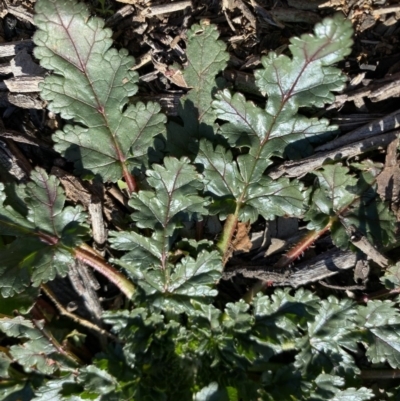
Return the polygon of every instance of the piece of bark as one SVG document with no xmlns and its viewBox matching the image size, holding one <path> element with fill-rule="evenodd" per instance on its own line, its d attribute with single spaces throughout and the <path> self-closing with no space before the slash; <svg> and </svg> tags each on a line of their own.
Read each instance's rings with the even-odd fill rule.
<svg viewBox="0 0 400 401">
<path fill-rule="evenodd" d="M 152 59 L 153 64 L 157 71 L 158 71 L 164 75 L 169 81 L 178 86 L 182 88 L 188 88 L 188 86 L 183 76 L 183 75 L 182 71 L 178 69 L 174 69 L 174 68 L 156 60 L 155 56 L 153 56 Z"/>
<path fill-rule="evenodd" d="M 374 136 L 378 134 L 390 131 L 396 129 L 400 127 L 400 109 L 383 117 L 377 119 L 341 136 L 325 144 L 320 146 L 315 149 L 316 152 L 329 150 L 336 149 L 343 146 Z"/>
<path fill-rule="evenodd" d="M 0 137 L 9 139 L 15 142 L 24 143 L 35 146 L 39 146 L 48 149 L 52 149 L 52 147 L 47 143 L 35 137 L 32 137 L 24 133 L 0 127 Z"/>
<path fill-rule="evenodd" d="M 54 166 L 51 170 L 51 174 L 56 176 L 60 181 L 63 188 L 68 199 L 75 203 L 80 202 L 86 210 L 88 210 L 93 194 L 103 200 L 103 211 L 106 221 L 113 224 L 117 230 L 121 229 L 118 222 L 123 220 L 122 213 L 116 204 L 113 197 L 109 195 L 109 190 L 103 194 L 97 187 L 85 182 L 71 174 L 58 167 Z"/>
<path fill-rule="evenodd" d="M 28 39 L 26 40 L 18 41 L 2 43 L 0 45 L 0 58 L 14 56 L 21 50 L 23 49 L 32 50 L 34 45 L 32 41 L 33 40 Z"/>
<path fill-rule="evenodd" d="M 286 162 L 270 171 L 269 176 L 274 179 L 276 179 L 284 175 L 291 177 L 296 177 L 300 178 L 308 173 L 313 171 L 322 166 L 327 160 L 336 161 L 352 157 L 374 150 L 386 148 L 386 146 L 400 135 L 400 130 L 398 130 L 373 137 L 330 151 L 321 152 L 298 161 Z"/>
<path fill-rule="evenodd" d="M 5 63 L 0 65 L 0 74 L 3 75 L 7 75 L 12 73 L 12 69 L 10 64 L 9 63 Z"/>
<path fill-rule="evenodd" d="M 243 15 L 249 22 L 251 26 L 252 26 L 255 30 L 257 25 L 257 21 L 256 19 L 250 10 L 245 3 L 241 0 L 235 0 L 234 5 L 239 9 L 240 9 Z"/>
<path fill-rule="evenodd" d="M 353 277 L 355 282 L 358 283 L 360 282 L 365 285 L 369 278 L 370 270 L 370 266 L 368 261 L 360 259 L 361 260 L 358 260 L 355 266 L 354 271 Z"/>
<path fill-rule="evenodd" d="M 251 0 L 251 4 L 253 7 L 255 12 L 261 20 L 266 22 L 271 25 L 279 27 L 281 29 L 285 28 L 285 25 L 283 24 L 276 18 L 274 16 L 270 11 L 268 11 L 257 3 L 255 0 Z"/>
<path fill-rule="evenodd" d="M 21 5 L 18 5 L 12 4 L 7 0 L 5 0 L 7 6 L 7 10 L 10 14 L 14 15 L 17 19 L 28 22 L 34 25 L 33 14 L 33 13 Z"/>
<path fill-rule="evenodd" d="M 91 201 L 91 197 L 92 195 L 88 189 L 84 186 L 80 179 L 70 174 L 58 167 L 53 167 L 51 170 L 51 174 L 57 177 L 60 181 L 64 189 L 67 198 L 74 203 L 78 203 L 82 204 L 85 208 L 87 210 Z"/>
<path fill-rule="evenodd" d="M 342 251 L 336 248 L 323 253 L 306 262 L 297 265 L 295 270 L 291 269 L 279 274 L 277 271 L 266 266 L 248 266 L 244 265 L 234 266 L 230 266 L 222 275 L 222 279 L 227 280 L 239 274 L 247 278 L 253 278 L 269 282 L 271 286 L 291 286 L 295 288 L 333 276 L 344 270 L 352 268 L 356 265 L 357 259 L 357 255 L 350 251 Z"/>
<path fill-rule="evenodd" d="M 378 80 L 375 80 L 367 86 L 350 91 L 336 96 L 334 101 L 331 105 L 327 107 L 327 110 L 334 109 L 338 109 L 342 107 L 345 102 L 352 101 L 357 102 L 364 97 L 368 97 L 372 102 L 376 102 L 392 96 L 395 94 L 398 96 L 398 87 L 400 84 L 400 73 L 397 73 Z"/>
<path fill-rule="evenodd" d="M 44 79 L 43 76 L 23 76 L 19 77 L 11 78 L 4 81 L 5 86 L 10 92 L 19 93 L 39 92 L 39 83 L 43 82 Z"/>
<path fill-rule="evenodd" d="M 400 167 L 398 163 L 397 156 L 397 151 L 399 144 L 399 139 L 397 138 L 388 145 L 386 155 L 384 168 L 381 173 L 377 176 L 376 180 L 377 184 L 377 192 L 385 201 L 396 202 L 398 201 L 400 190 Z"/>
<path fill-rule="evenodd" d="M 150 101 L 159 103 L 164 113 L 168 116 L 178 116 L 178 108 L 180 103 L 180 99 L 183 94 L 184 93 L 162 94 L 141 94 L 130 99 L 133 102 L 141 101 L 146 103 Z"/>
<path fill-rule="evenodd" d="M 383 255 L 371 244 L 366 236 L 361 233 L 354 226 L 350 226 L 345 228 L 350 238 L 351 243 L 363 252 L 368 258 L 376 263 L 381 267 L 385 268 L 389 265 L 389 260 Z"/>
<path fill-rule="evenodd" d="M 148 17 L 163 14 L 175 12 L 183 10 L 187 7 L 192 7 L 192 3 L 191 0 L 187 0 L 183 1 L 179 1 L 171 3 L 168 3 L 161 5 L 150 6 L 142 11 L 142 15 Z"/>
<path fill-rule="evenodd" d="M 24 93 L 26 94 L 18 93 L 6 93 L 7 98 L 9 103 L 21 108 L 30 109 L 36 109 L 40 110 L 46 108 L 47 102 L 39 98 L 38 93 Z"/>
<path fill-rule="evenodd" d="M 101 200 L 98 196 L 92 196 L 88 209 L 91 218 L 92 234 L 94 240 L 98 250 L 102 254 L 102 249 L 107 239 L 107 230 L 106 232 L 103 216 L 103 208 Z"/>
<path fill-rule="evenodd" d="M 372 11 L 372 15 L 375 16 L 379 16 L 384 14 L 395 13 L 399 13 L 400 11 L 400 5 L 389 5 L 391 6 L 386 6 L 378 7 L 377 9 L 373 10 Z"/>
<path fill-rule="evenodd" d="M 29 179 L 29 174 L 31 170 L 31 167 L 23 155 L 15 145 L 13 142 L 6 139 L 0 140 L 0 163 L 11 175 L 15 177 L 18 182 L 27 182 Z"/>
<path fill-rule="evenodd" d="M 106 21 L 106 26 L 110 27 L 113 26 L 117 25 L 119 23 L 125 18 L 129 16 L 135 12 L 135 8 L 131 5 L 126 5 L 117 11 L 113 16 L 109 17 Z"/>
<path fill-rule="evenodd" d="M 378 102 L 394 97 L 400 97 L 400 79 L 397 79 L 397 80 L 382 86 L 378 88 L 370 93 L 369 98 L 372 102 Z"/>
<path fill-rule="evenodd" d="M 100 286 L 93 273 L 85 264 L 77 260 L 75 264 L 71 264 L 70 269 L 68 274 L 71 284 L 75 290 L 82 299 L 87 311 L 98 326 L 102 327 L 102 318 L 103 310 L 101 306 L 99 298 L 96 292 L 100 287 Z"/>
</svg>

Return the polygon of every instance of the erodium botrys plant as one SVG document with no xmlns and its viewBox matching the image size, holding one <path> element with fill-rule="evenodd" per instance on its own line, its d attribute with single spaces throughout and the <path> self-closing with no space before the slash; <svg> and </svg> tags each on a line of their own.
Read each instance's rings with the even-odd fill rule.
<svg viewBox="0 0 400 401">
<path fill-rule="evenodd" d="M 384 247 L 394 241 L 394 217 L 374 191 L 374 178 L 368 170 L 345 167 L 338 161 L 313 172 L 315 181 L 270 177 L 267 170 L 278 158 L 298 159 L 312 154 L 313 144 L 326 140 L 337 129 L 326 120 L 301 114 L 334 101 L 334 92 L 342 89 L 346 79 L 334 65 L 350 53 L 352 31 L 351 24 L 338 15 L 318 23 L 313 34 L 290 39 L 290 55 L 269 54 L 261 60 L 263 67 L 255 73 L 256 85 L 265 98 L 264 108 L 227 89 L 225 81 L 215 78 L 226 67 L 229 55 L 214 25 L 193 25 L 187 33 L 187 65 L 181 73 L 189 89 L 179 105 L 179 118 L 167 120 L 157 103 L 128 102 L 137 91 L 138 73 L 131 71 L 135 61 L 125 51 L 112 49 L 111 32 L 100 19 L 91 17 L 84 4 L 73 1 L 37 0 L 34 54 L 44 68 L 52 72 L 40 87 L 49 109 L 67 121 L 63 128 L 53 135 L 54 148 L 73 164 L 75 174 L 108 183 L 125 183 L 129 201 L 126 209 L 127 231 L 109 230 L 109 256 L 103 257 L 91 248 L 89 219 L 81 206 L 70 205 L 57 178 L 37 166 L 28 185 L 2 185 L 0 213 L 1 236 L 5 239 L 0 249 L 0 283 L 2 299 L 0 330 L 3 334 L 0 352 L 1 399 L 52 400 L 267 400 L 290 399 L 336 400 L 340 399 L 371 400 L 373 392 L 361 385 L 361 368 L 354 357 L 361 352 L 372 367 L 384 363 L 394 369 L 400 367 L 400 318 L 395 301 L 371 301 L 362 306 L 349 299 L 330 296 L 323 299 L 308 290 L 276 289 L 272 295 L 259 294 L 233 303 L 215 302 L 222 273 L 235 248 L 236 234 L 259 219 L 272 220 L 279 216 L 295 216 L 307 222 L 310 234 L 278 262 L 280 269 L 288 265 L 311 242 L 329 231 L 336 246 L 346 248 L 354 227 L 374 244 Z M 54 301 L 54 295 L 46 283 L 58 276 L 65 277 L 76 260 L 86 264 L 113 282 L 125 296 L 125 302 L 104 312 L 103 319 L 112 334 L 76 316 L 74 330 L 40 314 L 39 290 Z M 80 351 L 87 328 L 100 336 L 98 352 L 87 361 Z M 202 229 L 211 215 L 223 223 L 223 230 L 215 241 L 206 238 Z M 396 266 L 385 280 L 395 286 Z"/>
</svg>

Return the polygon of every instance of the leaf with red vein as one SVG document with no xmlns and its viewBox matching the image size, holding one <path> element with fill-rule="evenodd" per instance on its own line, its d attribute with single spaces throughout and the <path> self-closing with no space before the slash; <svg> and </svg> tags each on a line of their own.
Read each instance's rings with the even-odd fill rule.
<svg viewBox="0 0 400 401">
<path fill-rule="evenodd" d="M 71 0 L 66 1 L 48 0 L 37 3 L 35 21 L 38 30 L 34 37 L 35 55 L 46 69 L 53 70 L 54 74 L 46 78 L 41 87 L 41 96 L 49 102 L 49 108 L 66 119 L 72 119 L 81 125 L 68 125 L 54 135 L 55 148 L 73 162 L 78 172 L 89 171 L 94 174 L 99 174 L 104 181 L 118 181 L 123 175 L 128 182 L 133 167 L 141 163 L 152 145 L 154 136 L 164 132 L 165 116 L 160 113 L 160 106 L 155 103 L 128 105 L 128 98 L 137 92 L 138 74 L 130 69 L 134 66 L 134 59 L 128 56 L 128 51 L 112 49 L 111 30 L 104 28 L 104 21 L 91 17 L 86 7 Z"/>
<path fill-rule="evenodd" d="M 15 202 L 5 195 L 4 186 L 0 183 L 0 226 L 1 234 L 17 238 L 0 249 L 0 289 L 3 296 L 11 296 L 15 293 L 21 292 L 32 283 L 36 286 L 51 280 L 57 275 L 64 276 L 67 272 L 70 264 L 74 263 L 73 248 L 82 241 L 82 236 L 86 235 L 88 229 L 84 224 L 86 216 L 81 207 L 64 207 L 65 196 L 56 177 L 48 175 L 43 169 L 38 168 L 31 173 L 31 182 L 25 186 L 21 186 L 15 190 L 22 197 L 27 209 L 26 216 L 15 206 Z"/>
</svg>

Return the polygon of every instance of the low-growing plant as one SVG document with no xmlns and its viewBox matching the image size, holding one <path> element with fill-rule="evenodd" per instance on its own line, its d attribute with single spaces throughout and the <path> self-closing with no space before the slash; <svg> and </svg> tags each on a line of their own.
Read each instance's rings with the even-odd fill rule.
<svg viewBox="0 0 400 401">
<path fill-rule="evenodd" d="M 298 159 L 312 154 L 313 144 L 324 141 L 336 131 L 327 120 L 306 116 L 305 112 L 333 102 L 334 92 L 343 89 L 345 78 L 335 64 L 351 52 L 352 24 L 339 14 L 316 25 L 313 33 L 289 40 L 291 56 L 271 52 L 261 60 L 263 67 L 255 73 L 256 85 L 265 98 L 264 108 L 246 100 L 242 94 L 229 90 L 217 76 L 226 66 L 229 56 L 215 26 L 206 24 L 193 25 L 187 33 L 187 65 L 181 73 L 190 91 L 181 99 L 178 118 L 168 120 L 157 103 L 128 102 L 137 91 L 138 74 L 132 70 L 135 61 L 125 51 L 112 49 L 111 31 L 100 18 L 91 18 L 85 6 L 74 1 L 38 0 L 36 6 L 35 56 L 51 73 L 40 87 L 49 109 L 70 122 L 53 135 L 54 148 L 74 165 L 76 175 L 126 187 L 129 196 L 126 231 L 109 231 L 109 257 L 105 258 L 92 248 L 88 217 L 82 206 L 69 204 L 58 179 L 37 166 L 26 185 L 1 185 L 0 230 L 4 241 L 0 249 L 1 319 L 2 345 L 0 349 L 1 400 L 257 400 L 367 400 L 373 398 L 373 391 L 361 385 L 360 354 L 369 368 L 400 367 L 400 316 L 396 301 L 371 300 L 364 304 L 331 295 L 323 298 L 306 289 L 276 289 L 269 296 L 255 291 L 273 283 L 264 281 L 238 301 L 216 302 L 219 280 L 237 244 L 237 233 L 262 218 L 270 221 L 279 216 L 296 217 L 308 223 L 309 234 L 277 262 L 276 268 L 286 268 L 314 241 L 329 231 L 336 247 L 347 249 L 353 228 L 376 246 L 384 247 L 394 243 L 395 218 L 374 190 L 375 176 L 363 164 L 347 167 L 337 160 L 309 173 L 315 180 L 282 177 L 274 180 L 267 170 L 278 158 Z M 87 264 L 115 285 L 127 300 L 103 313 L 103 319 L 111 332 L 75 316 L 73 329 L 49 318 L 40 303 L 40 292 L 57 303 L 48 282 L 59 276 L 64 277 L 76 261 Z M 100 335 L 101 351 L 87 361 L 82 351 L 85 329 Z M 216 241 L 207 239 L 202 228 L 212 215 L 224 224 Z M 392 266 L 383 280 L 389 289 L 398 286 L 398 267 Z"/>
</svg>

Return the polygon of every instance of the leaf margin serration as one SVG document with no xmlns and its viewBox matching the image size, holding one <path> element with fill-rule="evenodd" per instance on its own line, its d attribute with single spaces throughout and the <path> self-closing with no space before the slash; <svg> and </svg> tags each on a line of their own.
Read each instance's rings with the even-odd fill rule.
<svg viewBox="0 0 400 401">
<path fill-rule="evenodd" d="M 166 118 L 158 104 L 150 102 L 146 105 L 142 103 L 128 104 L 128 99 L 137 92 L 138 74 L 132 70 L 134 59 L 123 49 L 118 51 L 112 47 L 111 30 L 104 27 L 104 21 L 95 17 L 91 17 L 86 7 L 74 0 L 59 1 L 55 0 L 46 0 L 37 3 L 35 21 L 38 28 L 33 39 L 36 45 L 34 53 L 44 67 L 54 71 L 53 75 L 46 77 L 40 88 L 42 97 L 49 102 L 48 108 L 66 119 L 72 119 L 80 125 L 67 125 L 53 135 L 55 149 L 74 162 L 77 174 L 88 173 L 101 175 L 103 181 L 115 182 L 122 177 L 131 174 L 133 168 L 142 164 L 147 156 L 148 148 L 152 146 L 154 137 L 164 133 Z"/>
</svg>

